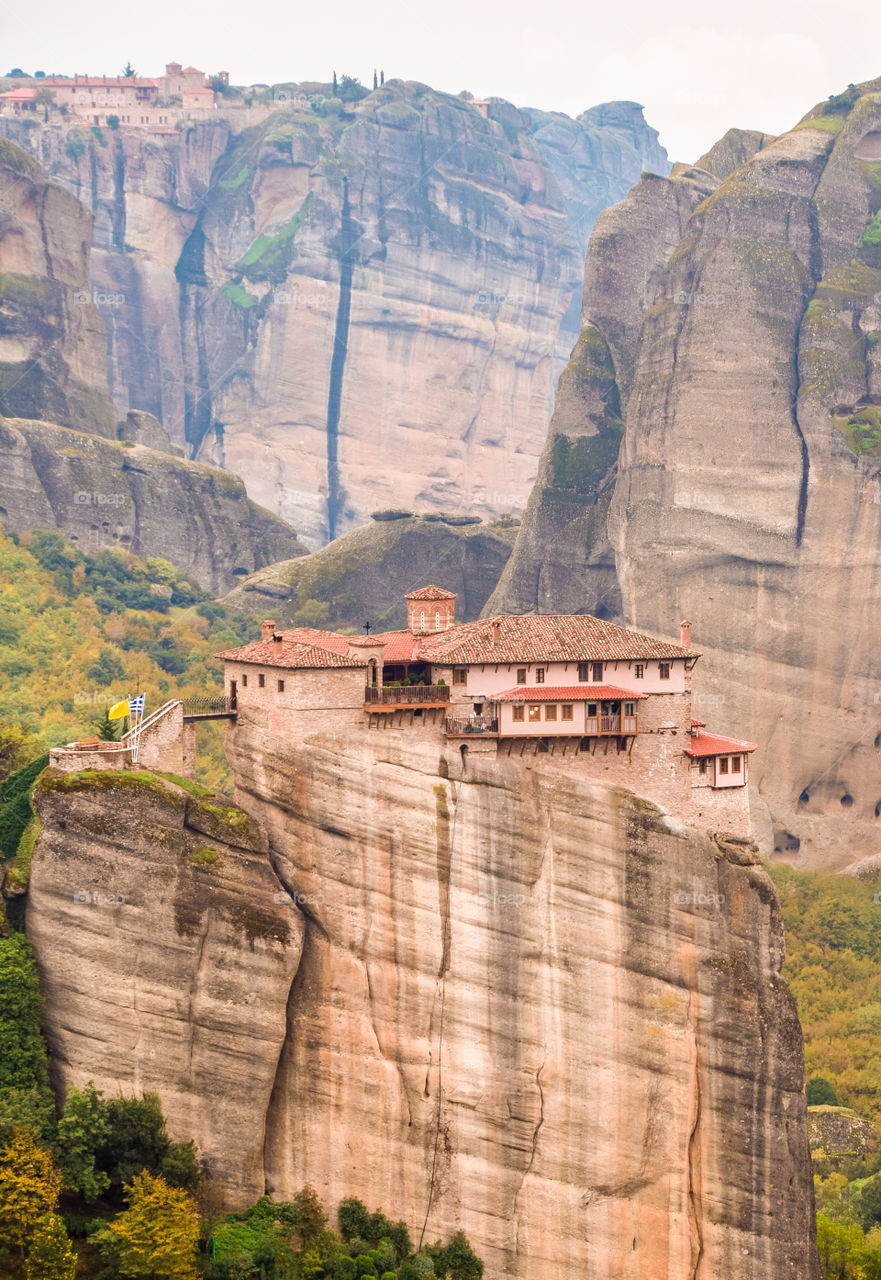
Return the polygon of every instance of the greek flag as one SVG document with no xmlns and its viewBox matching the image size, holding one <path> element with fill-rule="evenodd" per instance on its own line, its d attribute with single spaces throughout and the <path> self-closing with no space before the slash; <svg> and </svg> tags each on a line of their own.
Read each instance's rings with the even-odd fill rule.
<svg viewBox="0 0 881 1280">
<path fill-rule="evenodd" d="M 129 699 L 129 713 L 132 715 L 143 713 L 145 704 L 145 695 L 142 694 Z"/>
</svg>

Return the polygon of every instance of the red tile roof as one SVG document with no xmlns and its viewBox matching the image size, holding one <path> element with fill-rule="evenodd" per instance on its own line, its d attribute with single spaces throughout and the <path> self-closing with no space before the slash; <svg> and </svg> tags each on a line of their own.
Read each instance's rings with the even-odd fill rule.
<svg viewBox="0 0 881 1280">
<path fill-rule="evenodd" d="M 703 720 L 691 719 L 691 727 L 706 727 L 707 722 L 701 721 Z"/>
<path fill-rule="evenodd" d="M 557 687 L 553 686 L 519 687 L 497 694 L 488 696 L 487 701 L 525 702 L 568 701 L 634 700 L 647 698 L 648 694 L 635 692 L 611 685 L 592 685 L 580 684 L 575 686 Z"/>
<path fill-rule="evenodd" d="M 314 669 L 347 667 L 352 668 L 366 668 L 368 660 L 349 658 L 343 654 L 313 645 L 296 642 L 286 638 L 280 641 L 266 640 L 257 641 L 239 648 L 216 653 L 214 657 L 238 662 L 284 668 L 309 668 Z"/>
<path fill-rule="evenodd" d="M 698 657 L 697 652 L 588 615 L 501 615 L 455 626 L 446 631 L 423 637 L 420 646 L 420 657 L 436 663 L 464 664 L 473 663 L 510 663 L 536 661 L 586 661 Z M 499 643 L 493 644 L 493 624 L 499 627 Z"/>
<path fill-rule="evenodd" d="M 64 77 L 58 76 L 46 77 L 42 80 L 42 84 L 51 87 L 102 87 L 157 88 L 157 82 L 153 79 L 134 76 L 127 77 L 123 76 L 114 77 L 77 75 L 73 77 Z"/>
<path fill-rule="evenodd" d="M 420 638 L 409 631 L 394 631 L 396 632 L 381 633 L 372 638 L 384 642 L 383 659 L 384 663 L 393 664 L 416 662 L 420 660 L 419 654 Z"/>
<path fill-rule="evenodd" d="M 4 92 L 0 94 L 0 98 L 12 101 L 19 101 L 32 100 L 35 95 L 35 90 L 30 88 L 20 88 Z"/>
<path fill-rule="evenodd" d="M 455 593 L 449 591 L 432 585 L 429 585 L 410 592 L 405 595 L 405 599 L 412 600 L 456 599 Z"/>
<path fill-rule="evenodd" d="M 702 732 L 692 737 L 690 746 L 685 749 L 685 754 L 696 759 L 712 756 L 756 751 L 757 744 Z"/>
</svg>

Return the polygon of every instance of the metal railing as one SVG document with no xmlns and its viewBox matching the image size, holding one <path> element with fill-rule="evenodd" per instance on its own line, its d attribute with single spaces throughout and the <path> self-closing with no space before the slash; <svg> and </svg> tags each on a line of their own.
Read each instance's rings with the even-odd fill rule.
<svg viewBox="0 0 881 1280">
<path fill-rule="evenodd" d="M 497 717 L 482 715 L 476 715 L 462 718 L 456 717 L 446 717 L 446 735 L 451 736 L 461 736 L 487 734 L 498 734 L 499 728 L 499 721 Z"/>
<path fill-rule="evenodd" d="M 368 685 L 365 689 L 365 703 L 384 705 L 418 705 L 424 703 L 450 702 L 450 687 L 446 685 L 409 685 L 376 687 Z"/>
<path fill-rule="evenodd" d="M 216 714 L 220 715 L 234 713 L 237 709 L 237 699 L 220 695 L 192 696 L 183 699 L 183 716 Z"/>
</svg>

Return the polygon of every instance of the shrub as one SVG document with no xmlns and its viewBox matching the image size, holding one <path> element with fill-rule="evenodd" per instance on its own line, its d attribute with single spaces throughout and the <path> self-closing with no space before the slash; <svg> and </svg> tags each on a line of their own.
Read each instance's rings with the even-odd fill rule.
<svg viewBox="0 0 881 1280">
<path fill-rule="evenodd" d="M 839 1099 L 835 1089 L 831 1082 L 823 1076 L 814 1076 L 807 1082 L 806 1089 L 807 1106 L 826 1105 L 836 1106 L 840 1105 Z"/>
<path fill-rule="evenodd" d="M 360 1278 L 364 1276 L 378 1278 L 379 1273 L 373 1260 L 368 1254 L 361 1254 L 355 1259 L 356 1276 Z"/>
</svg>

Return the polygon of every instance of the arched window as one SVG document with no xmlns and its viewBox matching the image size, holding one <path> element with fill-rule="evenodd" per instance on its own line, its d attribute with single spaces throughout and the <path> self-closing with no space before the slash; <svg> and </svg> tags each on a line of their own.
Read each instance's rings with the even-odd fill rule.
<svg viewBox="0 0 881 1280">
<path fill-rule="evenodd" d="M 420 629 L 423 630 L 425 629 L 425 613 L 423 609 L 420 614 Z"/>
<path fill-rule="evenodd" d="M 440 630 L 440 612 L 441 611 L 437 610 L 435 616 L 435 630 Z"/>
</svg>

